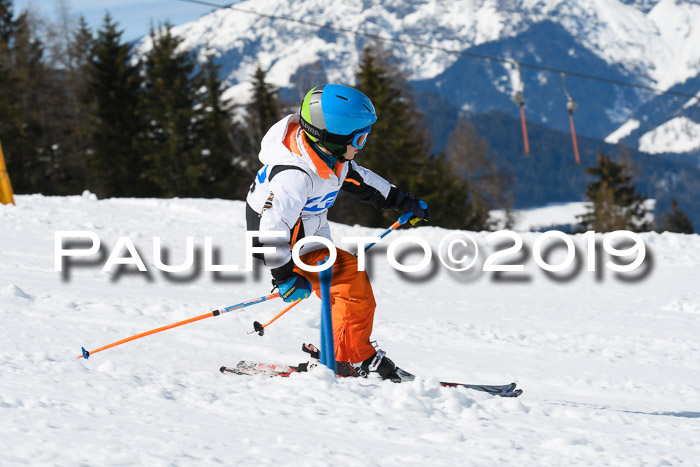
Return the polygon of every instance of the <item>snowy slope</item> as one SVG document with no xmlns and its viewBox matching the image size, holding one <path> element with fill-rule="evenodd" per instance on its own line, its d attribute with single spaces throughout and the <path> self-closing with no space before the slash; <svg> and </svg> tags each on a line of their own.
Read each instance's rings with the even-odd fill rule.
<svg viewBox="0 0 700 467">
<path fill-rule="evenodd" d="M 283 307 L 276 300 L 174 329 L 95 354 L 87 361 L 75 358 L 82 345 L 91 350 L 127 336 L 269 293 L 268 273 L 196 273 L 180 281 L 153 268 L 152 237 L 160 236 L 173 265 L 185 259 L 185 238 L 192 235 L 200 248 L 206 235 L 221 252 L 220 263 L 243 265 L 243 206 L 241 202 L 183 199 L 161 200 L 17 196 L 17 205 L 0 207 L 0 464 L 102 465 L 123 464 L 192 465 L 664 465 L 695 464 L 700 456 L 700 293 L 697 288 L 700 257 L 699 236 L 643 234 L 650 256 L 646 277 L 636 282 L 623 281 L 606 269 L 598 276 L 585 270 L 585 241 L 574 235 L 584 267 L 568 279 L 553 280 L 537 270 L 531 256 L 524 257 L 525 275 L 494 277 L 493 273 L 455 274 L 438 265 L 428 274 L 404 278 L 388 266 L 382 244 L 368 262 L 377 301 L 374 338 L 399 365 L 421 376 L 415 383 L 398 385 L 370 380 L 337 380 L 323 370 L 282 379 L 230 377 L 217 373 L 220 365 L 247 359 L 287 362 L 302 362 L 301 341 L 318 342 L 320 301 L 312 297 L 268 328 L 265 337 L 247 334 L 254 320 L 268 320 Z M 54 232 L 58 230 L 91 230 L 103 240 L 105 256 L 121 235 L 132 238 L 151 273 L 102 273 L 105 258 L 73 269 L 65 281 L 54 269 Z M 490 383 L 516 382 L 527 391 L 520 399 L 506 400 L 464 390 L 438 388 L 437 379 Z M 386 239 L 417 234 L 435 247 L 450 232 L 432 226 L 398 231 Z M 333 224 L 334 236 L 377 234 L 377 230 Z M 525 244 L 531 247 L 537 234 L 524 233 Z M 471 233 L 484 246 L 486 233 Z"/>
<path fill-rule="evenodd" d="M 577 229 L 581 218 L 590 208 L 591 202 L 553 203 L 543 206 L 511 211 L 513 224 L 511 229 L 517 232 L 525 232 L 534 231 L 543 232 L 549 230 L 565 229 L 569 231 Z M 502 210 L 491 210 L 490 215 L 492 220 L 496 222 L 496 228 L 503 228 L 506 224 L 506 212 Z M 653 214 L 656 204 L 655 200 L 646 200 L 644 205 L 647 212 L 646 218 L 650 223 L 654 221 Z"/>
<path fill-rule="evenodd" d="M 616 144 L 622 139 L 628 136 L 635 130 L 640 127 L 640 122 L 635 119 L 629 119 L 624 123 L 616 130 L 605 138 L 606 143 Z"/>
<path fill-rule="evenodd" d="M 700 156 L 700 109 L 698 98 L 688 98 L 684 96 L 665 95 L 654 98 L 635 109 L 631 117 L 606 138 L 606 142 L 613 143 L 621 142 L 645 152 L 656 154 L 686 154 L 692 156 Z M 672 88 L 673 91 L 688 94 L 700 94 L 700 75 Z"/>
<path fill-rule="evenodd" d="M 670 120 L 653 130 L 644 134 L 640 139 L 640 150 L 649 153 L 681 153 L 700 150 L 700 123 L 697 123 L 685 117 L 677 117 Z"/>
<path fill-rule="evenodd" d="M 513 211 L 513 218 L 514 224 L 511 229 L 518 232 L 543 231 L 558 226 L 577 225 L 580 221 L 578 216 L 581 216 L 587 212 L 591 202 L 571 202 L 569 203 L 555 203 L 545 206 Z M 505 226 L 506 218 L 506 213 L 501 210 L 494 210 L 490 212 L 491 218 L 498 223 L 496 226 L 501 228 Z"/>
</svg>

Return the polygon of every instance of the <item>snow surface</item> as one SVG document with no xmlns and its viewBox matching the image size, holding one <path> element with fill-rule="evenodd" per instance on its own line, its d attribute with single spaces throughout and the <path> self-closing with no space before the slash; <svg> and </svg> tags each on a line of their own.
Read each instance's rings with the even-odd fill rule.
<svg viewBox="0 0 700 467">
<path fill-rule="evenodd" d="M 686 117 L 676 117 L 664 123 L 653 130 L 646 133 L 639 138 L 639 150 L 645 152 L 653 154 L 662 153 L 683 153 L 700 149 L 700 124 Z"/>
<path fill-rule="evenodd" d="M 696 235 L 642 234 L 649 253 L 643 278 L 630 282 L 599 265 L 599 273 L 586 272 L 585 240 L 573 235 L 583 267 L 576 273 L 561 272 L 558 281 L 538 271 L 530 252 L 538 234 L 523 233 L 528 255 L 514 257 L 525 264 L 525 273 L 451 273 L 434 260 L 435 270 L 403 276 L 387 266 L 384 243 L 376 247 L 368 265 L 378 303 L 373 337 L 396 363 L 421 377 L 410 385 L 335 378 L 323 369 L 282 379 L 220 375 L 219 366 L 247 359 L 296 363 L 302 361 L 301 342 L 318 342 L 320 301 L 312 297 L 269 327 L 264 337 L 248 333 L 254 320 L 267 321 L 282 308 L 282 302 L 272 301 L 146 337 L 93 355 L 89 360 L 77 359 L 81 345 L 91 350 L 129 336 L 269 293 L 268 272 L 211 274 L 200 270 L 184 279 L 162 273 L 153 267 L 152 238 L 159 235 L 173 265 L 184 261 L 186 236 L 194 236 L 198 248 L 209 235 L 221 253 L 218 263 L 243 265 L 244 209 L 242 202 L 186 199 L 96 199 L 88 194 L 71 197 L 16 196 L 17 205 L 0 207 L 0 464 L 91 465 L 487 465 L 693 465 L 700 457 L 700 276 L 700 238 Z M 102 238 L 104 258 L 72 269 L 66 281 L 54 268 L 54 232 L 58 230 L 90 230 Z M 119 236 L 130 236 L 150 270 L 150 277 L 131 268 L 122 274 L 100 271 Z M 467 390 L 440 388 L 437 379 L 498 384 L 515 381 L 526 391 L 519 399 L 502 399 Z M 408 235 L 418 235 L 436 248 L 449 231 L 432 226 L 395 231 L 384 242 Z M 333 224 L 334 236 L 379 234 L 380 230 Z M 483 246 L 480 265 L 487 250 L 486 233 L 470 233 Z M 556 250 L 549 262 L 557 263 L 564 251 Z M 405 263 L 419 260 L 409 253 Z"/>
</svg>

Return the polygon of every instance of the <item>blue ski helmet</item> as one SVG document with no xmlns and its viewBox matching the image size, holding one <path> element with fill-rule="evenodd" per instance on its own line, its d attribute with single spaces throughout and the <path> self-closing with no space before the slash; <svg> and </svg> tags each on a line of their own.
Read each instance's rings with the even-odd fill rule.
<svg viewBox="0 0 700 467">
<path fill-rule="evenodd" d="M 373 105 L 367 96 L 354 88 L 342 85 L 328 84 L 323 86 L 314 87 L 307 93 L 301 105 L 300 114 L 300 121 L 302 128 L 311 140 L 318 143 L 330 143 L 336 145 L 345 145 L 352 144 L 357 147 L 358 134 L 369 134 L 370 126 L 377 121 L 377 116 Z M 360 147 L 364 145 L 366 138 L 358 138 L 361 142 Z"/>
</svg>

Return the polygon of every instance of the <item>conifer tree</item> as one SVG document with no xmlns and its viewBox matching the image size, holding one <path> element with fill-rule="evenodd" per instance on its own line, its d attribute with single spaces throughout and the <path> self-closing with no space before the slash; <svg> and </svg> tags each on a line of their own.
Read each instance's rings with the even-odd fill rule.
<svg viewBox="0 0 700 467">
<path fill-rule="evenodd" d="M 54 26 L 38 19 L 31 10 L 24 11 L 17 19 L 12 19 L 12 2 L 0 0 L 0 138 L 4 139 L 8 168 L 12 174 L 14 189 L 19 192 L 39 192 L 49 194 L 61 194 L 74 193 L 84 187 L 83 161 L 74 153 L 73 134 L 77 127 L 73 121 L 69 87 L 72 82 L 67 75 L 65 63 L 57 60 L 57 53 L 64 51 Z"/>
<path fill-rule="evenodd" d="M 214 63 L 213 58 L 209 57 L 207 61 L 203 66 L 201 72 L 203 82 L 206 89 L 203 102 L 203 116 L 197 137 L 200 141 L 202 157 L 205 165 L 202 174 L 203 192 L 205 196 L 228 198 L 241 198 L 246 193 L 249 182 L 248 177 L 241 168 L 239 164 L 234 164 L 236 157 L 244 151 L 244 147 L 239 143 L 242 139 L 241 129 L 233 122 L 231 101 L 223 98 L 222 93 L 224 89 L 223 83 L 219 76 L 220 67 Z"/>
<path fill-rule="evenodd" d="M 665 214 L 659 222 L 660 226 L 659 230 L 664 231 L 687 234 L 691 234 L 695 232 L 692 222 L 687 214 L 679 208 L 679 204 L 675 198 L 672 198 L 671 203 L 671 212 Z"/>
<path fill-rule="evenodd" d="M 428 153 L 428 143 L 427 134 L 421 124 L 421 120 L 406 89 L 403 78 L 388 52 L 380 47 L 365 47 L 356 77 L 357 81 L 356 88 L 364 93 L 372 101 L 378 116 L 378 121 L 374 124 L 365 146 L 356 157 L 356 162 L 382 176 L 405 191 L 412 191 L 426 200 L 430 205 L 430 200 L 424 198 L 430 193 L 417 192 L 419 176 Z M 350 197 L 341 192 L 336 203 L 337 207 L 330 211 L 331 219 L 346 223 L 377 227 L 389 224 L 395 220 L 396 213 L 369 209 Z"/>
<path fill-rule="evenodd" d="M 85 80 L 84 74 L 88 69 L 92 56 L 94 44 L 94 37 L 84 16 L 80 15 L 78 19 L 78 23 L 72 34 L 72 39 L 67 51 L 68 57 L 68 64 L 74 72 L 73 77 L 78 79 Z"/>
<path fill-rule="evenodd" d="M 238 138 L 238 154 L 236 158 L 236 166 L 239 171 L 239 179 L 249 181 L 246 183 L 237 183 L 235 197 L 241 199 L 245 198 L 250 183 L 260 167 L 259 155 L 262 139 L 272 125 L 278 122 L 284 115 L 283 105 L 278 96 L 279 89 L 267 81 L 267 76 L 259 63 L 251 79 L 252 93 L 250 100 L 245 107 L 246 116 L 245 127 L 235 129 L 245 134 L 245 138 Z"/>
<path fill-rule="evenodd" d="M 95 122 L 95 102 L 89 91 L 89 83 L 90 65 L 92 61 L 95 40 L 85 18 L 81 15 L 75 28 L 72 32 L 67 48 L 67 65 L 65 86 L 67 90 L 66 96 L 68 101 L 67 106 L 70 110 L 68 124 L 71 130 L 71 142 L 72 152 L 67 161 L 72 173 L 77 175 L 84 185 L 87 178 L 87 161 L 91 143 L 91 122 Z"/>
<path fill-rule="evenodd" d="M 88 90 L 94 100 L 95 116 L 91 126 L 91 152 L 89 162 L 92 183 L 88 186 L 101 197 L 122 196 L 145 196 L 155 194 L 143 177 L 143 161 L 136 149 L 136 138 L 143 124 L 138 111 L 139 97 L 141 82 L 138 65 L 132 64 L 131 46 L 121 40 L 123 32 L 107 13 L 95 40 L 88 68 Z"/>
<path fill-rule="evenodd" d="M 70 194 L 79 193 L 86 188 L 87 170 L 87 155 L 90 133 L 89 123 L 92 117 L 87 111 L 81 97 L 88 95 L 86 75 L 86 63 L 89 58 L 92 38 L 84 18 L 77 21 L 71 12 L 66 0 L 57 0 L 56 22 L 40 22 L 41 36 L 47 39 L 47 55 L 44 61 L 48 67 L 47 79 L 43 86 L 43 131 L 49 145 L 48 157 L 50 161 L 44 171 L 44 193 L 61 194 Z M 79 45 L 81 49 L 76 49 L 76 39 L 84 42 Z M 87 33 L 89 37 L 77 37 L 81 33 Z"/>
<path fill-rule="evenodd" d="M 45 109 L 47 71 L 42 61 L 45 46 L 35 33 L 30 16 L 26 11 L 19 15 L 16 19 L 12 19 L 12 3 L 5 0 L 0 7 L 0 134 L 8 170 L 12 177 L 13 187 L 17 193 L 40 191 L 44 188 L 45 172 L 51 166 L 50 147 L 44 135 Z"/>
<path fill-rule="evenodd" d="M 490 228 L 489 211 L 497 207 L 508 211 L 510 207 L 510 199 L 506 188 L 508 177 L 499 170 L 495 154 L 489 152 L 487 142 L 480 137 L 473 125 L 465 117 L 460 117 L 448 140 L 446 154 L 452 168 L 464 178 L 468 187 L 471 215 L 468 229 L 479 230 Z"/>
<path fill-rule="evenodd" d="M 452 229 L 482 230 L 486 229 L 488 218 L 488 211 L 484 212 L 474 210 L 470 205 L 470 191 L 467 182 L 455 173 L 453 165 L 448 161 L 443 153 L 436 156 L 427 156 L 411 189 L 420 197 L 427 202 L 431 210 L 430 224 Z M 395 220 L 396 214 L 390 216 Z"/>
<path fill-rule="evenodd" d="M 13 26 L 14 9 L 13 8 L 13 0 L 0 0 L 0 49 L 8 45 L 12 34 Z"/>
<path fill-rule="evenodd" d="M 586 196 L 592 203 L 587 213 L 579 217 L 581 226 L 585 230 L 594 230 L 598 232 L 608 232 L 618 230 L 628 230 L 636 232 L 648 231 L 651 227 L 650 221 L 646 218 L 647 212 L 644 206 L 645 197 L 637 192 L 630 176 L 624 174 L 625 166 L 611 161 L 609 157 L 599 153 L 597 166 L 586 169 L 586 173 L 597 177 L 587 185 Z"/>
<path fill-rule="evenodd" d="M 260 148 L 260 142 L 271 126 L 273 125 L 283 117 L 282 107 L 278 95 L 279 89 L 267 81 L 266 74 L 258 63 L 258 65 L 252 79 L 252 96 L 250 101 L 246 106 L 247 119 L 246 128 L 251 144 L 251 149 L 257 159 Z"/>
<path fill-rule="evenodd" d="M 12 104 L 13 88 L 15 83 L 11 76 L 12 64 L 10 49 L 10 43 L 13 33 L 14 25 L 13 14 L 13 4 L 12 0 L 0 0 L 0 140 L 10 132 L 10 127 L 9 123 L 14 117 L 10 114 L 14 111 Z"/>
<path fill-rule="evenodd" d="M 209 153 L 199 138 L 204 118 L 203 95 L 199 92 L 204 84 L 201 74 L 196 73 L 196 63 L 191 52 L 179 49 L 182 39 L 172 34 L 172 26 L 167 23 L 158 30 L 151 30 L 152 48 L 145 58 L 146 85 L 141 104 L 140 111 L 148 125 L 140 140 L 140 148 L 147 161 L 144 177 L 158 187 L 160 196 L 201 196 L 203 192 L 202 182 L 206 169 L 206 159 Z"/>
</svg>

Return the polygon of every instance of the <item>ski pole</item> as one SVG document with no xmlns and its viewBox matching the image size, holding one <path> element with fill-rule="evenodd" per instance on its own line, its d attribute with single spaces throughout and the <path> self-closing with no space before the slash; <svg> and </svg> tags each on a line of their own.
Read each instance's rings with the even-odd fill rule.
<svg viewBox="0 0 700 467">
<path fill-rule="evenodd" d="M 254 322 L 254 330 L 247 333 L 250 334 L 257 332 L 260 336 L 264 336 L 264 328 L 271 324 L 301 301 L 301 299 L 287 307 L 267 323 L 263 325 L 257 321 Z M 408 212 L 399 217 L 399 219 L 380 235 L 379 238 L 383 238 L 401 225 L 403 225 L 413 217 L 413 212 Z M 427 208 L 427 203 L 421 200 L 419 203 L 422 208 Z M 364 250 L 365 251 L 369 250 L 372 246 L 376 245 L 376 242 L 367 245 Z M 415 225 L 420 219 L 411 220 L 411 225 Z"/>
<path fill-rule="evenodd" d="M 274 317 L 266 324 L 262 324 L 257 321 L 254 322 L 254 330 L 247 333 L 250 334 L 257 332 L 260 336 L 264 336 L 264 328 L 268 326 L 294 307 L 302 301 L 299 299 L 292 303 Z"/>
<path fill-rule="evenodd" d="M 135 335 L 115 342 L 91 351 L 87 351 L 83 346 L 81 349 L 83 353 L 76 358 L 83 358 L 88 359 L 90 355 L 122 344 L 131 341 L 150 335 L 163 331 L 204 319 L 209 317 L 216 316 L 253 305 L 279 297 L 279 293 L 275 293 L 227 307 L 215 310 L 199 316 L 191 318 L 158 328 Z"/>
</svg>

